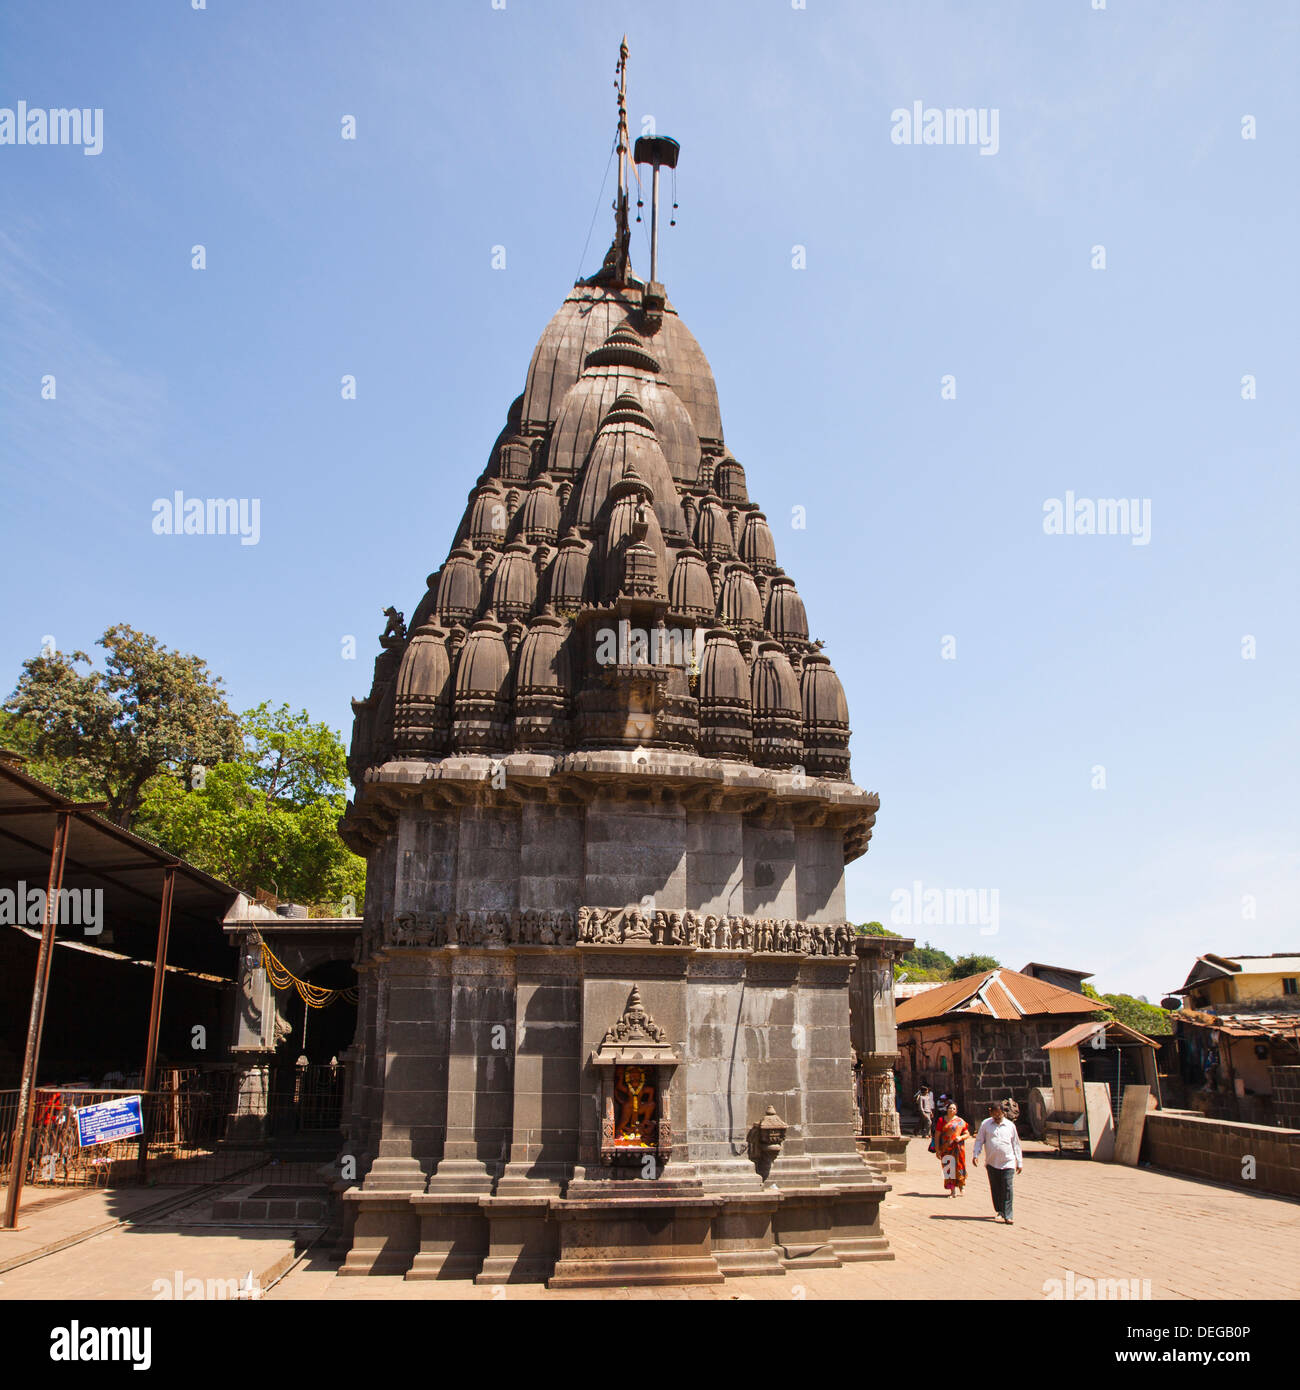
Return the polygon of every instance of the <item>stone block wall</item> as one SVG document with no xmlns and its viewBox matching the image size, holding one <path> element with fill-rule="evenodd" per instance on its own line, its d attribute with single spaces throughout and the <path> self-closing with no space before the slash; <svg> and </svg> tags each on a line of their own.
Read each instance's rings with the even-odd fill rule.
<svg viewBox="0 0 1300 1390">
<path fill-rule="evenodd" d="M 1030 1089 L 1051 1086 L 1050 1059 L 1043 1046 L 1088 1016 L 1052 1015 L 1015 1021 L 988 1019 L 965 1021 L 962 1025 L 962 1099 L 967 1111 L 963 1116 L 973 1127 L 986 1118 L 988 1104 L 997 1099 L 1013 1098 L 1024 1108 Z"/>
<path fill-rule="evenodd" d="M 1144 1130 L 1142 1158 L 1159 1168 L 1228 1184 L 1245 1190 L 1266 1192 L 1300 1198 L 1300 1131 L 1225 1121 L 1164 1111 L 1148 1114 Z M 1247 1158 L 1254 1158 L 1254 1179 L 1244 1176 L 1250 1169 Z"/>
</svg>

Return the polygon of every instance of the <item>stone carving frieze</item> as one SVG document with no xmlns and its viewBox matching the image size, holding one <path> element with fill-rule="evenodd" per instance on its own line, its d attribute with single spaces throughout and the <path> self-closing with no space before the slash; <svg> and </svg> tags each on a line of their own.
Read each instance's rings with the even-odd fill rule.
<svg viewBox="0 0 1300 1390">
<path fill-rule="evenodd" d="M 540 946 L 657 946 L 703 950 L 723 950 L 751 954 L 788 954 L 804 956 L 854 958 L 855 932 L 848 924 L 812 923 L 797 920 L 657 910 L 648 912 L 636 907 L 580 907 L 576 914 L 567 910 L 467 910 L 456 912 L 404 912 L 383 924 L 382 946 L 410 948 Z M 378 941 L 365 943 L 362 949 L 378 947 Z"/>
<path fill-rule="evenodd" d="M 803 955 L 853 957 L 855 933 L 847 924 L 811 924 L 803 921 L 656 910 L 650 914 L 635 906 L 623 908 L 580 908 L 577 915 L 577 934 L 580 945 L 656 945 L 753 953 L 794 953 Z"/>
</svg>

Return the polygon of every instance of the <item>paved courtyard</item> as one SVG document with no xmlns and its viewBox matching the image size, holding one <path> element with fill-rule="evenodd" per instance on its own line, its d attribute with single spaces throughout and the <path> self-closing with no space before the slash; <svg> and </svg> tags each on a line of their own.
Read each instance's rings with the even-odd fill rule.
<svg viewBox="0 0 1300 1390">
<path fill-rule="evenodd" d="M 1057 1158 L 1038 1144 L 1027 1144 L 1025 1171 L 1017 1181 L 1015 1226 L 993 1221 L 984 1169 L 972 1170 L 964 1197 L 945 1198 L 938 1164 L 919 1138 L 909 1144 L 908 1171 L 894 1175 L 883 1218 L 896 1259 L 702 1287 L 552 1292 L 535 1285 L 478 1286 L 466 1281 L 408 1283 L 398 1277 L 338 1278 L 334 1262 L 312 1252 L 293 1265 L 293 1231 L 210 1225 L 207 1200 L 155 1217 L 135 1218 L 143 1193 L 99 1193 L 26 1213 L 24 1232 L 0 1235 L 0 1299 L 156 1298 L 159 1280 L 242 1281 L 250 1270 L 264 1287 L 290 1269 L 265 1295 L 270 1298 L 345 1301 L 364 1299 L 566 1299 L 599 1297 L 665 1299 L 1040 1299 L 1055 1280 L 1103 1279 L 1149 1281 L 1151 1299 L 1300 1298 L 1300 1202 L 1239 1191 L 1165 1173 Z M 6 1269 L 7 1263 L 116 1219 L 126 1221 L 49 1255 Z"/>
</svg>

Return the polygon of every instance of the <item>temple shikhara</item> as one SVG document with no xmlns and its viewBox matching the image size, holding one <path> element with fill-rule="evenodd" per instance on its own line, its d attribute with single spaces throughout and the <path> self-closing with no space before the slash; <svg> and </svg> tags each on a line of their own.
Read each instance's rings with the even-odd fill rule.
<svg viewBox="0 0 1300 1390">
<path fill-rule="evenodd" d="M 369 864 L 365 922 L 358 954 L 359 1018 L 345 1126 L 356 1180 L 345 1190 L 347 1273 L 547 1280 L 555 1287 L 693 1282 L 890 1256 L 877 1212 L 887 1184 L 859 1151 L 853 1056 L 872 1071 L 867 1131 L 892 1119 L 892 972 L 878 942 L 869 948 L 846 920 L 844 865 L 866 851 L 879 799 L 851 781 L 847 700 L 738 462 L 727 450 L 714 380 L 704 354 L 657 279 L 657 224 L 649 279 L 634 274 L 629 257 L 630 151 L 622 96 L 626 47 L 620 59 L 619 181 L 613 242 L 598 272 L 575 284 L 544 331 L 448 549 L 407 621 L 392 609 L 368 696 L 356 703 L 350 768 L 356 792 L 341 831 Z M 637 163 L 657 169 L 677 161 L 672 140 L 638 140 Z M 850 1036 L 850 991 L 869 1002 Z M 871 999 L 890 1017 L 879 1037 Z"/>
</svg>

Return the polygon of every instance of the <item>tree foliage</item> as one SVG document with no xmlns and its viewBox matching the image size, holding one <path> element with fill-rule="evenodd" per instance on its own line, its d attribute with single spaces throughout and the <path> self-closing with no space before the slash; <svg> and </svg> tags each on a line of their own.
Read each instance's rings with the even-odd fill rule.
<svg viewBox="0 0 1300 1390">
<path fill-rule="evenodd" d="M 107 816 L 130 829 L 148 782 L 163 773 L 179 774 L 196 765 L 211 766 L 240 755 L 238 722 L 226 702 L 222 679 L 211 676 L 204 660 L 166 648 L 152 637 L 120 623 L 108 629 L 97 643 L 107 651 L 103 672 L 93 668 L 86 652 L 44 652 L 24 662 L 21 678 L 4 707 L 17 721 L 7 727 L 27 741 L 24 750 L 36 759 L 32 775 L 46 774 L 60 792 L 107 801 Z"/>
<path fill-rule="evenodd" d="M 243 745 L 237 757 L 204 771 L 202 777 L 160 777 L 149 785 L 140 809 L 140 832 L 220 878 L 249 892 L 259 887 L 272 890 L 281 899 L 359 908 L 364 891 L 364 861 L 349 851 L 338 836 L 337 823 L 345 808 L 347 778 L 344 745 L 337 734 L 302 711 L 262 704 L 242 716 Z"/>
<path fill-rule="evenodd" d="M 896 976 L 905 975 L 910 982 L 953 980 L 998 967 L 999 962 L 991 956 L 968 955 L 955 960 L 945 952 L 928 942 L 914 947 L 895 963 Z M 900 936 L 877 922 L 870 922 L 857 926 L 856 931 L 863 935 Z"/>
<path fill-rule="evenodd" d="M 41 731 L 35 723 L 0 707 L 0 748 L 22 754 L 21 770 L 71 799 L 83 802 L 101 801 L 98 784 L 83 765 L 37 752 L 41 741 Z"/>
<path fill-rule="evenodd" d="M 989 955 L 971 954 L 959 958 L 951 964 L 950 977 L 954 979 L 960 979 L 999 968 L 1000 962 L 995 958 Z"/>
<path fill-rule="evenodd" d="M 1169 1011 L 1140 999 L 1124 994 L 1108 994 L 1102 997 L 1114 1006 L 1117 1018 L 1128 1026 L 1149 1037 L 1172 1034 L 1173 1026 Z"/>
<path fill-rule="evenodd" d="M 227 705 L 223 685 L 201 659 L 169 650 L 152 637 L 116 624 L 98 641 L 107 653 L 103 672 L 93 668 L 86 653 L 44 652 L 24 663 L 18 686 L 0 711 L 0 744 L 26 755 L 25 770 L 70 798 L 108 802 L 109 817 L 247 893 L 266 888 L 285 899 L 358 911 L 363 898 L 365 864 L 342 844 L 336 825 L 346 806 L 346 753 L 339 735 L 304 712 L 262 703 L 238 719 Z"/>
</svg>

